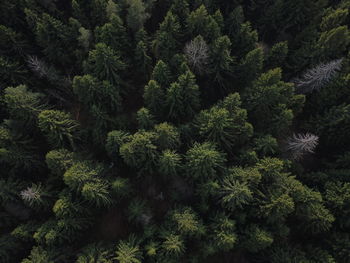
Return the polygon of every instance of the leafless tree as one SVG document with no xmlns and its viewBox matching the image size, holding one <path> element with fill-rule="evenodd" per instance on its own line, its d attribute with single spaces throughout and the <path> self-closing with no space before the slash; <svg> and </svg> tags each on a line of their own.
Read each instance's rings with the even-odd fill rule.
<svg viewBox="0 0 350 263">
<path fill-rule="evenodd" d="M 46 78 L 53 73 L 50 71 L 52 71 L 44 61 L 38 59 L 38 57 L 34 56 L 28 56 L 27 62 L 30 69 L 41 78 Z"/>
<path fill-rule="evenodd" d="M 197 36 L 196 38 L 186 44 L 184 51 L 185 54 L 188 60 L 189 65 L 192 69 L 195 72 L 199 74 L 204 74 L 207 70 L 207 66 L 209 58 L 209 49 L 207 44 L 204 39 L 200 36 Z"/>
<path fill-rule="evenodd" d="M 327 63 L 320 64 L 313 68 L 306 71 L 301 78 L 298 78 L 292 81 L 295 83 L 297 90 L 301 93 L 309 93 L 315 90 L 319 90 L 320 89 L 330 82 L 341 68 L 343 59 L 337 59 Z"/>
<path fill-rule="evenodd" d="M 70 88 L 71 84 L 71 81 L 69 77 L 65 77 L 60 75 L 54 67 L 50 66 L 44 61 L 40 59 L 36 56 L 28 56 L 27 60 L 28 66 L 38 77 L 48 80 L 56 89 L 48 89 L 46 92 L 52 96 L 60 100 L 67 102 L 67 98 L 72 98 L 72 93 Z"/>
<path fill-rule="evenodd" d="M 319 137 L 315 135 L 310 133 L 305 133 L 307 134 L 295 134 L 289 138 L 287 140 L 286 145 L 286 149 L 290 154 L 291 158 L 295 160 L 300 160 L 305 154 L 310 153 L 314 153 L 315 148 L 318 144 Z"/>
<path fill-rule="evenodd" d="M 31 185 L 33 186 L 26 188 L 28 189 L 22 190 L 20 193 L 20 197 L 21 195 L 22 200 L 28 203 L 32 203 L 36 201 L 36 200 L 40 200 L 41 196 L 41 186 L 39 185 Z"/>
</svg>

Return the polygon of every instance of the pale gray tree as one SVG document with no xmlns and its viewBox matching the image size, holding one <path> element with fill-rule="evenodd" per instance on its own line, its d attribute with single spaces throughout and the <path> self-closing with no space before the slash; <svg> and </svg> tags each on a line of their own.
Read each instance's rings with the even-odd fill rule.
<svg viewBox="0 0 350 263">
<path fill-rule="evenodd" d="M 293 81 L 295 84 L 298 92 L 303 93 L 309 93 L 315 90 L 319 90 L 326 85 L 335 77 L 337 73 L 341 68 L 343 59 L 338 59 L 332 61 L 328 63 L 324 63 L 320 64 L 315 67 L 308 70 L 303 74 L 301 78 L 294 79 Z"/>
<path fill-rule="evenodd" d="M 20 192 L 20 196 L 24 202 L 25 202 L 31 205 L 35 203 L 36 202 L 40 202 L 41 198 L 41 185 L 39 185 L 33 184 L 33 185 L 25 189 Z"/>
<path fill-rule="evenodd" d="M 289 137 L 286 142 L 286 149 L 292 159 L 296 160 L 300 160 L 304 155 L 310 153 L 314 153 L 314 151 L 318 144 L 319 138 L 319 137 L 315 135 L 310 133 L 305 133 L 307 134 L 293 134 L 293 136 Z"/>
<path fill-rule="evenodd" d="M 207 71 L 207 67 L 209 58 L 209 49 L 207 44 L 203 38 L 199 35 L 194 39 L 186 44 L 184 51 L 188 61 L 188 63 L 192 70 L 200 75 L 205 73 Z"/>
</svg>

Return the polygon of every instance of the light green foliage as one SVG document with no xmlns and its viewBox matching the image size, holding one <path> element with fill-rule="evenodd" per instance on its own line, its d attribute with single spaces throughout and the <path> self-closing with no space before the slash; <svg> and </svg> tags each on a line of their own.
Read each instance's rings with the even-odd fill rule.
<svg viewBox="0 0 350 263">
<path fill-rule="evenodd" d="M 194 144 L 193 147 L 188 150 L 185 157 L 186 161 L 186 166 L 188 175 L 193 179 L 198 180 L 203 180 L 215 177 L 224 167 L 225 161 L 226 161 L 224 153 L 219 152 L 213 144 L 206 142 L 201 144 L 197 143 Z"/>
<path fill-rule="evenodd" d="M 131 241 L 126 242 L 124 241 L 120 241 L 117 247 L 116 254 L 118 256 L 114 257 L 121 263 L 141 263 L 142 261 L 142 253 L 138 245 L 134 244 L 136 243 Z"/>
<path fill-rule="evenodd" d="M 64 172 L 74 164 L 74 157 L 75 159 L 74 153 L 71 152 L 65 149 L 60 149 L 56 150 L 53 150 L 47 153 L 46 156 L 46 164 L 53 174 L 61 176 Z"/>
<path fill-rule="evenodd" d="M 154 117 L 150 112 L 148 109 L 144 107 L 137 111 L 137 120 L 139 128 L 140 129 L 148 130 L 152 128 L 154 126 L 155 122 Z"/>
<path fill-rule="evenodd" d="M 65 172 L 63 178 L 66 185 L 75 190 L 81 190 L 83 187 L 85 183 L 92 181 L 97 178 L 102 171 L 102 167 L 98 165 L 94 165 L 92 162 L 86 161 L 80 161 L 75 164 Z"/>
<path fill-rule="evenodd" d="M 77 255 L 77 258 L 76 263 L 112 263 L 112 252 L 109 250 L 105 248 L 103 243 L 93 243 L 83 248 L 82 252 Z"/>
<path fill-rule="evenodd" d="M 31 251 L 29 257 L 23 260 L 22 263 L 53 263 L 55 262 L 51 259 L 50 258 L 50 254 L 41 247 L 34 247 Z"/>
<path fill-rule="evenodd" d="M 350 41 L 350 33 L 347 26 L 339 26 L 339 27 L 331 29 L 331 30 L 324 32 L 320 35 L 319 41 L 318 43 L 324 54 L 328 55 L 332 54 L 334 56 L 338 55 L 342 53 L 346 50 L 349 45 Z"/>
<path fill-rule="evenodd" d="M 6 103 L 6 107 L 9 112 L 13 118 L 18 118 L 25 121 L 29 120 L 33 120 L 40 112 L 45 106 L 42 102 L 43 95 L 39 93 L 30 92 L 25 85 L 20 85 L 16 87 L 9 87 L 5 89 L 4 98 L 4 102 Z"/>
<path fill-rule="evenodd" d="M 74 148 L 74 141 L 77 137 L 79 126 L 78 121 L 72 120 L 69 114 L 62 111 L 54 110 L 44 110 L 39 114 L 38 119 L 38 125 L 41 131 L 45 134 L 48 141 L 52 146 L 57 147 L 62 147 L 68 144 Z"/>
<path fill-rule="evenodd" d="M 203 228 L 203 227 L 197 216 L 191 208 L 187 207 L 184 208 L 175 210 L 171 213 L 171 217 L 172 219 L 175 223 L 177 231 L 182 235 L 187 236 L 195 235 L 199 235 L 202 234 Z"/>
<path fill-rule="evenodd" d="M 182 254 L 183 254 L 185 249 L 183 240 L 182 239 L 179 235 L 172 234 L 168 234 L 164 236 L 164 240 L 162 244 L 162 253 L 166 256 L 171 258 L 174 257 L 178 257 Z"/>
<path fill-rule="evenodd" d="M 81 190 L 81 195 L 82 193 L 83 198 L 92 203 L 98 207 L 110 206 L 112 203 L 111 197 L 110 196 L 109 185 L 101 180 L 95 179 L 94 181 L 85 183 Z"/>
<path fill-rule="evenodd" d="M 229 218 L 227 215 L 223 214 L 218 214 L 220 215 L 216 215 L 213 219 L 213 222 L 211 226 L 212 230 L 212 234 L 209 236 L 214 239 L 212 241 L 214 247 L 218 250 L 228 251 L 230 250 L 236 245 L 237 241 L 237 234 L 235 233 L 236 225 L 235 221 Z"/>
<path fill-rule="evenodd" d="M 336 10 L 329 12 L 329 14 L 323 17 L 322 20 L 321 24 L 320 26 L 322 31 L 327 31 L 337 27 L 343 24 L 348 16 L 349 11 L 346 9 L 336 9 Z"/>
<path fill-rule="evenodd" d="M 161 149 L 177 149 L 180 144 L 180 137 L 176 127 L 166 122 L 159 124 L 154 127 L 154 130 L 157 135 L 157 142 L 156 142 L 160 150 Z"/>
<path fill-rule="evenodd" d="M 246 236 L 245 236 L 243 241 L 244 247 L 250 251 L 255 252 L 262 250 L 269 246 L 273 243 L 273 236 L 268 232 L 256 226 L 250 226 L 246 231 Z"/>
<path fill-rule="evenodd" d="M 170 150 L 164 150 L 160 156 L 159 159 L 159 171 L 162 175 L 167 176 L 172 176 L 177 174 L 179 169 L 181 165 L 181 158 L 179 154 L 174 151 Z"/>
<path fill-rule="evenodd" d="M 221 201 L 222 205 L 229 210 L 234 210 L 238 208 L 242 208 L 245 205 L 249 204 L 253 199 L 253 194 L 251 190 L 249 188 L 246 182 L 241 182 L 235 179 L 231 176 L 229 176 L 224 178 L 221 184 L 220 193 L 221 197 L 222 195 Z"/>
<path fill-rule="evenodd" d="M 132 167 L 140 169 L 151 170 L 157 161 L 158 157 L 157 147 L 155 144 L 158 139 L 156 133 L 151 132 L 140 131 L 131 136 L 129 140 L 120 146 L 120 154 L 125 162 Z"/>
</svg>

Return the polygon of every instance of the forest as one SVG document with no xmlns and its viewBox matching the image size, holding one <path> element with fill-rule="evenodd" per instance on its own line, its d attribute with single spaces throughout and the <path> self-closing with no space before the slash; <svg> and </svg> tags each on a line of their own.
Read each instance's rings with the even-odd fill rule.
<svg viewBox="0 0 350 263">
<path fill-rule="evenodd" d="M 350 263 L 350 0 L 0 0 L 0 263 Z"/>
</svg>

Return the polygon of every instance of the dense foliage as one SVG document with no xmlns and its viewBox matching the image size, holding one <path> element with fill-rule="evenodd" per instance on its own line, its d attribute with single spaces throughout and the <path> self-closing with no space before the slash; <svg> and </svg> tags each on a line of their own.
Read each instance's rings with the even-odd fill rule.
<svg viewBox="0 0 350 263">
<path fill-rule="evenodd" d="M 350 31 L 349 0 L 233 0 L 0 0 L 0 261 L 4 263 L 113 263 L 162 263 L 233 262 L 288 263 L 350 263 Z"/>
</svg>

